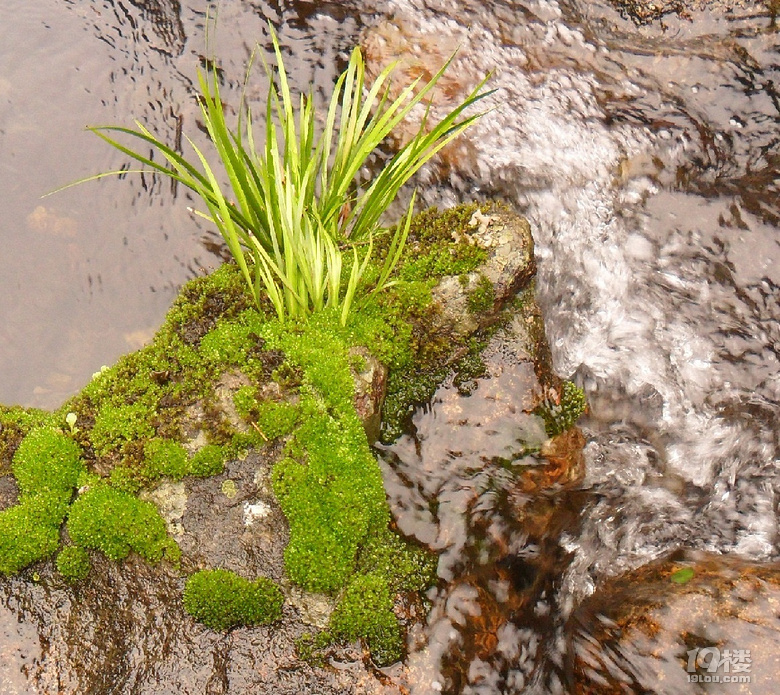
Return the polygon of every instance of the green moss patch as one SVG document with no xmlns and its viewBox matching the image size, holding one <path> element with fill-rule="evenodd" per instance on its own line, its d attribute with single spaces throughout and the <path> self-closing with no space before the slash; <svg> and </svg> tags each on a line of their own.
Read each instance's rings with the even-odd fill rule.
<svg viewBox="0 0 780 695">
<path fill-rule="evenodd" d="M 480 209 L 485 213 L 491 205 L 466 204 L 441 212 L 434 207 L 427 209 L 414 217 L 407 242 L 407 249 L 399 269 L 399 277 L 403 280 L 437 280 L 446 275 L 462 275 L 476 270 L 486 259 L 487 255 L 484 249 L 469 242 L 464 233 L 473 214 Z"/>
<path fill-rule="evenodd" d="M 8 575 L 14 574 L 33 563 L 43 559 L 54 553 L 59 545 L 59 528 L 67 507 L 61 500 L 43 495 L 24 497 L 19 504 L 0 513 L 0 573 Z"/>
<path fill-rule="evenodd" d="M 39 428 L 30 432 L 17 449 L 12 467 L 20 492 L 24 496 L 33 496 L 39 493 L 48 492 L 60 495 L 65 501 L 69 501 L 80 474 L 85 470 L 79 446 L 61 432 L 52 428 Z"/>
<path fill-rule="evenodd" d="M 393 611 L 393 600 L 385 578 L 378 574 L 369 574 L 355 577 L 346 590 L 342 599 L 331 617 L 330 628 L 331 634 L 337 639 L 349 641 L 363 637 L 367 641 L 374 659 L 380 665 L 389 664 L 401 658 L 403 654 L 403 635 Z"/>
<path fill-rule="evenodd" d="M 77 546 L 66 546 L 60 552 L 57 557 L 56 564 L 58 570 L 67 581 L 73 583 L 77 582 L 85 578 L 89 573 L 91 566 L 89 555 L 85 549 Z"/>
<path fill-rule="evenodd" d="M 179 555 L 178 547 L 167 534 L 164 521 L 154 503 L 143 501 L 126 492 L 115 489 L 102 482 L 89 487 L 81 494 L 71 507 L 67 527 L 69 535 L 75 544 L 84 548 L 99 550 L 112 560 L 122 560 L 133 550 L 149 562 L 156 562 L 165 557 L 176 562 Z"/>
<path fill-rule="evenodd" d="M 495 300 L 495 291 L 492 282 L 484 275 L 480 275 L 476 286 L 469 294 L 467 300 L 467 306 L 470 313 L 477 315 L 490 311 L 494 308 Z"/>
<path fill-rule="evenodd" d="M 0 405 L 0 475 L 9 472 L 11 463 L 17 448 L 26 435 L 34 428 L 44 426 L 56 426 L 56 418 L 55 414 L 31 408 L 27 409 L 17 406 L 11 407 Z"/>
<path fill-rule="evenodd" d="M 80 448 L 62 432 L 50 427 L 40 427 L 30 431 L 18 447 L 13 459 L 12 470 L 18 484 L 20 493 L 18 505 L 0 512 L 0 573 L 13 574 L 30 565 L 51 555 L 59 546 L 59 531 L 79 477 L 85 471 Z"/>
<path fill-rule="evenodd" d="M 379 468 L 369 448 L 364 431 L 353 406 L 354 385 L 349 367 L 348 344 L 337 328 L 339 324 L 313 319 L 295 331 L 281 330 L 279 324 L 267 324 L 267 339 L 285 352 L 288 360 L 302 371 L 303 381 L 296 416 L 287 411 L 293 406 L 278 406 L 272 410 L 277 419 L 281 408 L 285 428 L 294 423 L 286 449 L 286 455 L 273 469 L 274 491 L 290 525 L 290 541 L 285 552 L 286 567 L 292 581 L 311 591 L 334 592 L 340 589 L 355 571 L 357 551 L 370 531 L 386 527 L 390 517 Z"/>
<path fill-rule="evenodd" d="M 555 401 L 549 399 L 533 411 L 535 415 L 541 417 L 544 421 L 546 433 L 550 437 L 557 436 L 574 426 L 579 418 L 588 409 L 584 392 L 571 381 L 564 381 L 562 385 L 559 399 Z"/>
<path fill-rule="evenodd" d="M 283 601 L 282 593 L 272 580 L 264 577 L 251 581 L 225 569 L 200 570 L 188 578 L 183 595 L 183 602 L 186 611 L 197 620 L 212 629 L 222 631 L 239 625 L 250 626 L 270 623 L 280 618 Z"/>
</svg>

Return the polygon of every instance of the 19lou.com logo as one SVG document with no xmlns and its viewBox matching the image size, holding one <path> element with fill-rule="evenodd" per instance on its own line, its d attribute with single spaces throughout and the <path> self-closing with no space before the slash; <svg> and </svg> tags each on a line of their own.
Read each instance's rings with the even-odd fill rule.
<svg viewBox="0 0 780 695">
<path fill-rule="evenodd" d="M 751 683 L 751 678 L 749 674 L 752 664 L 749 650 L 732 650 L 726 649 L 721 652 L 717 647 L 694 648 L 687 652 L 688 658 L 686 669 L 688 673 L 688 682 L 699 683 Z"/>
</svg>

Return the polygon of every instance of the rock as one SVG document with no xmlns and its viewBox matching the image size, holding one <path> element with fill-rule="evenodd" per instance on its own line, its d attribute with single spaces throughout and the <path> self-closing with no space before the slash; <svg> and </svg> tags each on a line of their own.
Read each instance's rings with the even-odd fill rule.
<svg viewBox="0 0 780 695">
<path fill-rule="evenodd" d="M 184 579 L 160 567 L 152 567 L 136 558 L 119 565 L 94 555 L 91 575 L 73 589 L 48 571 L 42 571 L 38 583 L 25 576 L 0 580 L 0 639 L 3 645 L 3 659 L 0 665 L 0 691 L 5 695 L 72 693 L 132 693 L 136 695 L 207 693 L 215 695 L 257 693 L 272 693 L 281 695 L 357 693 L 361 695 L 396 694 L 399 690 L 382 684 L 360 661 L 351 656 L 337 668 L 312 666 L 296 658 L 295 641 L 307 631 L 293 606 L 284 607 L 282 619 L 269 626 L 236 629 L 224 634 L 200 626 L 182 610 L 180 598 Z"/>
<path fill-rule="evenodd" d="M 446 328 L 459 337 L 467 336 L 493 320 L 498 309 L 533 278 L 536 270 L 530 226 L 526 220 L 505 207 L 495 206 L 486 214 L 476 211 L 467 230 L 453 230 L 453 235 L 465 234 L 469 241 L 487 250 L 488 258 L 478 271 L 470 273 L 465 277 L 450 276 L 443 279 L 432 291 L 434 300 L 440 308 L 439 330 Z M 480 287 L 482 277 L 487 278 L 492 286 L 492 302 L 485 310 L 475 311 L 468 301 Z"/>
<path fill-rule="evenodd" d="M 140 499 L 151 501 L 157 506 L 166 524 L 167 530 L 175 539 L 179 539 L 183 533 L 183 528 L 181 524 L 181 520 L 186 510 L 187 496 L 184 482 L 165 481 L 152 490 L 142 490 L 139 494 Z"/>
<path fill-rule="evenodd" d="M 354 645 L 328 647 L 328 666 L 314 665 L 297 658 L 296 641 L 326 625 L 339 596 L 317 595 L 292 587 L 285 573 L 285 553 L 291 529 L 271 489 L 271 470 L 282 454 L 285 443 L 283 435 L 263 441 L 227 461 L 223 473 L 207 478 L 187 477 L 178 482 L 163 482 L 141 495 L 156 504 L 181 550 L 181 568 L 163 564 L 151 567 L 132 554 L 126 562 L 113 563 L 97 552 L 91 552 L 93 567 L 86 579 L 74 585 L 66 584 L 50 559 L 14 577 L 0 579 L 0 632 L 7 660 L 0 668 L 0 692 L 80 693 L 84 692 L 159 693 L 161 682 L 172 692 L 221 694 L 253 692 L 297 693 L 399 693 L 403 687 L 390 670 L 380 673 Z M 467 229 L 452 229 L 452 235 L 487 250 L 487 260 L 476 273 L 444 279 L 434 293 L 433 321 L 421 320 L 418 338 L 423 343 L 439 338 L 436 331 L 465 338 L 474 330 L 496 322 L 500 309 L 534 274 L 533 247 L 528 222 L 505 208 L 496 206 L 474 214 Z M 285 596 L 282 619 L 270 626 L 234 629 L 224 634 L 208 630 L 183 612 L 181 598 L 186 576 L 200 569 L 229 569 L 250 580 L 264 575 L 280 585 Z M 274 369 L 268 368 L 268 383 L 254 384 L 239 369 L 223 373 L 211 392 L 182 405 L 181 437 L 190 456 L 225 430 L 252 433 L 237 412 L 233 397 L 241 387 L 256 386 L 259 398 L 280 402 L 291 396 L 270 377 Z M 375 441 L 388 377 L 386 368 L 361 347 L 351 350 L 356 408 L 371 441 Z M 425 617 L 426 605 L 405 590 L 392 597 L 396 615 L 411 635 Z M 502 600 L 496 600 L 485 623 L 486 635 L 502 627 Z M 519 572 L 503 551 L 499 580 L 508 581 Z M 190 338 L 194 343 L 215 320 L 204 319 Z M 13 485 L 0 486 L 0 503 L 15 496 Z M 535 383 L 532 366 L 523 362 L 523 382 Z M 441 359 L 446 371 L 452 345 L 444 339 Z M 96 471 L 108 476 L 110 460 L 93 461 Z M 549 460 L 566 458 L 565 447 L 552 448 Z M 530 329 L 525 345 L 535 352 L 537 340 Z M 483 292 L 481 309 L 474 311 L 473 294 Z M 134 455 L 141 456 L 143 442 L 132 441 Z M 519 606 L 528 600 L 521 586 L 517 596 Z M 488 400 L 484 407 L 494 411 L 495 402 Z M 445 240 L 451 233 L 446 225 L 441 234 Z M 395 666 L 399 678 L 404 667 Z"/>
<path fill-rule="evenodd" d="M 777 692 L 777 675 L 780 671 L 780 563 L 765 564 L 707 553 L 681 550 L 607 582 L 582 604 L 571 617 L 567 626 L 568 675 L 572 691 L 578 695 L 618 693 L 651 693 L 674 695 L 707 692 L 767 694 Z M 748 682 L 724 683 L 724 676 L 749 678 Z M 724 663 L 719 666 L 712 661 L 714 655 Z"/>
<path fill-rule="evenodd" d="M 675 14 L 683 18 L 691 19 L 691 13 L 707 10 L 711 10 L 721 13 L 728 13 L 740 8 L 749 8 L 761 3 L 752 2 L 745 0 L 612 0 L 613 4 L 620 10 L 623 15 L 631 19 L 637 24 L 646 24 L 658 20 L 667 15 Z"/>
<path fill-rule="evenodd" d="M 381 422 L 381 410 L 386 391 L 388 371 L 365 347 L 359 346 L 350 349 L 349 354 L 355 361 L 352 367 L 352 371 L 355 384 L 355 406 L 358 416 L 363 423 L 369 442 L 374 443 L 379 437 Z"/>
<path fill-rule="evenodd" d="M 396 67 L 390 87 L 389 98 L 395 99 L 407 85 L 419 78 L 428 81 L 458 49 L 467 32 L 465 27 L 453 27 L 450 34 L 425 34 L 417 26 L 399 16 L 378 23 L 365 31 L 360 42 L 366 64 L 366 79 L 372 83 L 387 66 L 396 62 Z M 440 79 L 432 93 L 433 106 L 450 110 L 463 100 L 477 86 L 484 76 L 478 73 L 463 59 L 456 57 L 454 62 Z M 440 151 L 431 163 L 439 177 L 445 176 L 453 168 L 462 171 L 469 168 L 475 160 L 471 142 L 465 138 L 457 138 Z M 389 140 L 395 149 L 400 149 L 416 135 L 425 110 L 424 105 L 420 104 L 390 133 Z"/>
</svg>

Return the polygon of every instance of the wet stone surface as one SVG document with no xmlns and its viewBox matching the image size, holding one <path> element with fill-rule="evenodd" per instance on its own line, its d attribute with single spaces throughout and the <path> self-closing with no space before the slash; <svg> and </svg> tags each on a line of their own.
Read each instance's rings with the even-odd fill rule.
<svg viewBox="0 0 780 695">
<path fill-rule="evenodd" d="M 671 555 L 607 582 L 579 607 L 567 624 L 568 642 L 568 674 L 572 691 L 578 694 L 650 692 L 666 695 L 693 693 L 720 693 L 731 692 L 759 694 L 777 692 L 777 675 L 780 671 L 780 564 L 755 562 L 703 552 L 677 551 Z M 743 682 L 725 683 L 723 678 L 742 677 Z"/>
<path fill-rule="evenodd" d="M 38 583 L 26 576 L 4 580 L 0 585 L 0 634 L 3 640 L 3 663 L 0 669 L 0 690 L 6 695 L 18 693 L 67 693 L 210 694 L 260 692 L 289 693 L 366 693 L 385 692 L 363 666 L 360 652 L 344 653 L 339 668 L 314 668 L 296 659 L 293 641 L 304 632 L 296 610 L 286 606 L 281 620 L 269 627 L 239 628 L 225 634 L 206 629 L 184 614 L 180 601 L 183 579 L 159 568 L 132 561 L 118 565 L 98 558 L 88 579 L 73 589 L 42 569 Z"/>
<path fill-rule="evenodd" d="M 227 633 L 214 632 L 197 623 L 182 610 L 181 599 L 185 576 L 164 565 L 153 567 L 137 558 L 116 564 L 93 552 L 93 568 L 87 579 L 72 587 L 53 571 L 52 561 L 0 582 L 0 636 L 4 657 L 0 673 L 0 693 L 39 693 L 219 694 L 257 692 L 290 693 L 389 693 L 398 691 L 381 684 L 364 664 L 364 655 L 357 646 L 333 651 L 333 665 L 313 667 L 297 658 L 294 641 L 306 632 L 324 626 L 333 604 L 329 599 L 292 589 L 284 582 L 283 552 L 288 536 L 287 523 L 270 491 L 269 470 L 274 452 L 252 452 L 241 460 L 230 461 L 222 475 L 206 479 L 189 479 L 185 483 L 167 484 L 167 498 L 183 496 L 183 504 L 162 504 L 166 496 L 151 494 L 166 517 L 181 529 L 175 536 L 183 552 L 182 568 L 188 573 L 201 568 L 224 567 L 252 579 L 261 574 L 281 582 L 287 597 L 281 620 L 269 626 L 234 629 Z"/>
</svg>

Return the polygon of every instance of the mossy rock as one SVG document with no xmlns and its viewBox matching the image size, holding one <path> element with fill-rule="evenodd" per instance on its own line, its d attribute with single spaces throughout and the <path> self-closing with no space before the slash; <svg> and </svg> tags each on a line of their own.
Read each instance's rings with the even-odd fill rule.
<svg viewBox="0 0 780 695">
<path fill-rule="evenodd" d="M 390 514 L 380 470 L 355 407 L 355 376 L 373 360 L 390 372 L 385 414 L 398 430 L 413 404 L 425 401 L 451 370 L 459 353 L 465 380 L 480 373 L 479 355 L 507 297 L 532 271 L 532 247 L 526 239 L 527 224 L 500 207 L 471 205 L 440 213 L 432 209 L 416 217 L 409 236 L 411 253 L 399 264 L 397 282 L 359 307 L 345 327 L 327 310 L 304 322 L 271 320 L 249 302 L 239 270 L 231 264 L 185 285 L 152 343 L 96 374 L 91 382 L 54 415 L 0 410 L 0 447 L 17 452 L 14 467 L 21 494 L 19 506 L 0 513 L 0 571 L 10 574 L 57 551 L 63 518 L 74 546 L 63 549 L 57 561 L 63 576 L 76 581 L 86 569 L 87 550 L 98 550 L 114 561 L 135 552 L 148 561 L 178 560 L 179 553 L 156 506 L 135 496 L 164 478 L 216 475 L 247 449 L 267 450 L 273 461 L 272 486 L 289 525 L 290 539 L 284 554 L 288 577 L 303 589 L 327 593 L 338 601 L 331 628 L 337 640 L 366 639 L 378 662 L 390 662 L 403 652 L 403 633 L 391 610 L 398 595 L 423 589 L 435 579 L 435 556 L 410 546 L 389 531 Z M 216 630 L 275 619 L 282 599 L 266 580 L 251 582 L 218 569 L 190 577 L 184 599 L 191 613 Z M 452 322 L 453 311 L 436 299 L 443 276 L 456 285 L 464 315 L 477 326 L 475 335 Z M 44 448 L 55 463 L 51 468 L 26 452 Z M 507 255 L 513 233 L 524 242 Z M 68 422 L 72 430 L 66 434 L 52 426 Z M 221 390 L 229 375 L 238 375 L 231 387 Z M 225 600 L 209 603 L 209 592 Z M 77 484 L 81 493 L 70 504 Z M 377 239 L 380 263 L 383 240 Z M 195 440 L 201 448 L 190 455 Z"/>
</svg>

